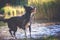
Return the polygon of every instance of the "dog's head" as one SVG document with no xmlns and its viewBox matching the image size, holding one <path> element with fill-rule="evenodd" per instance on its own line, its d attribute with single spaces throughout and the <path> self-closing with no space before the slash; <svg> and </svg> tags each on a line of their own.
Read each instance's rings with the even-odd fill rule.
<svg viewBox="0 0 60 40">
<path fill-rule="evenodd" d="M 31 12 L 29 13 L 36 12 L 36 8 L 32 6 L 24 6 L 26 12 Z"/>
</svg>

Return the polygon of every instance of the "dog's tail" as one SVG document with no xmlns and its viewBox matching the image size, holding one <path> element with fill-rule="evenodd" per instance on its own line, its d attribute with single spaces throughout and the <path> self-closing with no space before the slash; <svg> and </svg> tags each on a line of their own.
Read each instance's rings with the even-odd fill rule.
<svg viewBox="0 0 60 40">
<path fill-rule="evenodd" d="M 0 18 L 0 21 L 4 22 L 8 22 L 9 19 Z"/>
</svg>

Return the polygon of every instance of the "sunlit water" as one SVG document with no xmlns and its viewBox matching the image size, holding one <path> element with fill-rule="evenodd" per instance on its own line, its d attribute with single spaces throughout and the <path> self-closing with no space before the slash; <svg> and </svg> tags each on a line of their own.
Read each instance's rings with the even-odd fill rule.
<svg viewBox="0 0 60 40">
<path fill-rule="evenodd" d="M 38 38 L 50 36 L 57 36 L 58 34 L 59 31 L 60 33 L 60 25 L 55 25 L 45 26 L 45 24 L 44 24 L 34 23 L 36 24 L 32 24 L 31 27 L 31 37 L 34 38 Z M 17 31 L 16 33 L 16 37 L 19 38 L 25 38 L 25 33 L 22 31 Z M 28 38 L 30 38 L 29 30 L 28 27 L 26 31 L 27 37 Z"/>
</svg>

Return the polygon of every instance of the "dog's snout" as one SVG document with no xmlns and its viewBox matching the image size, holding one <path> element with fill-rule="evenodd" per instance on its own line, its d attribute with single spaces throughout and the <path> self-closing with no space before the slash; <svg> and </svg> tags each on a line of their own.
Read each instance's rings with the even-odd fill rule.
<svg viewBox="0 0 60 40">
<path fill-rule="evenodd" d="M 35 8 L 31 11 L 34 13 L 36 13 L 36 8 Z"/>
</svg>

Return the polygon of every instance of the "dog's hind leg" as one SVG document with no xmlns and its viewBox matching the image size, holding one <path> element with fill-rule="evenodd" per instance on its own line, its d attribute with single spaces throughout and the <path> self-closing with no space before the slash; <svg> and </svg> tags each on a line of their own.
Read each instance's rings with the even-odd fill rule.
<svg viewBox="0 0 60 40">
<path fill-rule="evenodd" d="M 10 30 L 9 28 L 9 32 L 12 37 L 13 37 L 12 32 L 11 28 Z"/>
<path fill-rule="evenodd" d="M 15 34 L 17 30 L 17 26 L 16 25 L 8 24 L 9 32 L 13 38 L 14 36 L 15 38 Z"/>
<path fill-rule="evenodd" d="M 12 37 L 13 37 L 12 30 L 13 32 L 12 28 L 14 26 L 9 25 L 11 24 L 8 24 L 9 32 Z"/>
<path fill-rule="evenodd" d="M 13 35 L 16 36 L 17 26 L 15 26 L 13 31 Z"/>
<path fill-rule="evenodd" d="M 16 27 L 9 29 L 9 31 L 11 35 L 14 39 L 17 39 L 16 36 L 17 27 Z"/>
</svg>

